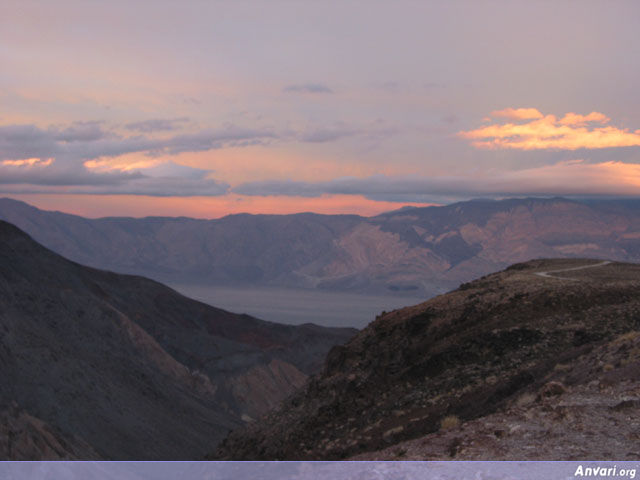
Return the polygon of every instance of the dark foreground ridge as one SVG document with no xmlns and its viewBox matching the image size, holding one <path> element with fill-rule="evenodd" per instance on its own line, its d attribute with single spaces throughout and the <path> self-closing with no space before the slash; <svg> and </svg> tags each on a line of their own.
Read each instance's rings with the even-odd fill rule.
<svg viewBox="0 0 640 480">
<path fill-rule="evenodd" d="M 639 459 L 640 443 L 638 435 L 640 399 L 640 265 L 575 259 L 529 261 L 463 285 L 458 289 L 424 303 L 382 315 L 345 345 L 332 348 L 322 373 L 314 377 L 279 409 L 253 424 L 232 433 L 210 457 L 225 459 L 340 459 L 352 457 L 363 459 L 583 459 L 594 458 Z"/>
<path fill-rule="evenodd" d="M 185 297 L 159 283 L 141 277 L 121 275 L 85 267 L 69 261 L 39 245 L 13 225 L 0 221 L 0 448 L 0 459 L 90 459 L 149 460 L 199 459 L 230 431 L 270 409 L 303 383 L 308 375 L 319 369 L 328 350 L 352 337 L 356 330 L 323 328 L 314 325 L 294 326 L 281 325 L 217 309 Z"/>
</svg>

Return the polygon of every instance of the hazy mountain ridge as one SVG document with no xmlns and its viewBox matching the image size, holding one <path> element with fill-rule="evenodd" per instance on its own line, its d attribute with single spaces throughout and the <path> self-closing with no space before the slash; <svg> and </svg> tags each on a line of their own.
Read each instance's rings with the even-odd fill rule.
<svg viewBox="0 0 640 480">
<path fill-rule="evenodd" d="M 417 293 L 427 296 L 445 292 L 461 283 L 531 258 L 576 257 L 598 257 L 626 261 L 640 261 L 640 208 L 636 200 L 577 200 L 555 199 L 511 199 L 499 201 L 478 200 L 437 207 L 403 209 L 369 218 L 352 215 L 322 215 L 307 213 L 291 215 L 233 215 L 216 220 L 199 220 L 182 217 L 106 218 L 92 220 L 56 212 L 45 212 L 11 199 L 0 199 L 0 218 L 14 223 L 51 249 L 81 263 L 125 273 L 143 274 L 162 281 L 291 286 L 375 292 L 388 291 Z"/>
<path fill-rule="evenodd" d="M 426 302 L 380 316 L 344 346 L 333 347 L 327 358 L 324 370 L 275 411 L 227 437 L 212 458 L 247 460 L 341 459 L 356 456 L 366 459 L 431 459 L 442 458 L 471 459 L 590 459 L 595 451 L 612 458 L 636 459 L 640 441 L 635 430 L 640 424 L 634 414 L 640 412 L 640 265 L 574 259 L 531 261 L 462 285 L 459 289 Z M 584 431 L 591 435 L 584 448 L 572 448 Z M 583 266 L 591 267 L 542 276 L 537 273 Z M 544 431 L 553 435 L 546 447 Z"/>
<path fill-rule="evenodd" d="M 18 430 L 26 432 L 26 447 L 18 450 L 6 444 L 7 455 L 42 454 L 39 458 L 100 457 L 110 459 L 200 459 L 207 449 L 206 444 L 220 440 L 228 431 L 274 406 L 303 383 L 307 375 L 319 366 L 330 346 L 346 341 L 356 332 L 351 329 L 334 329 L 308 325 L 297 326 L 281 325 L 223 311 L 187 298 L 155 281 L 93 269 L 71 262 L 42 247 L 17 228 L 0 221 L 0 355 L 3 379 L 0 389 L 0 404 L 17 405 L 2 418 L 10 439 Z M 43 448 L 30 448 L 30 442 L 42 446 L 45 440 Z M 13 414 L 16 407 L 26 414 Z"/>
</svg>

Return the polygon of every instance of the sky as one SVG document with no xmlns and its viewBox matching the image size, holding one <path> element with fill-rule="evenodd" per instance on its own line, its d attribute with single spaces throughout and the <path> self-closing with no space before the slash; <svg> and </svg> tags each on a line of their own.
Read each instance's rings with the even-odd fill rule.
<svg viewBox="0 0 640 480">
<path fill-rule="evenodd" d="M 215 218 L 234 213 L 291 213 L 304 211 L 372 215 L 407 205 L 444 204 L 478 197 L 541 196 L 640 196 L 640 2 L 634 1 L 335 1 L 65 1 L 3 0 L 0 4 L 0 195 L 23 200 L 44 209 L 65 211 L 91 217 L 169 215 Z"/>
</svg>

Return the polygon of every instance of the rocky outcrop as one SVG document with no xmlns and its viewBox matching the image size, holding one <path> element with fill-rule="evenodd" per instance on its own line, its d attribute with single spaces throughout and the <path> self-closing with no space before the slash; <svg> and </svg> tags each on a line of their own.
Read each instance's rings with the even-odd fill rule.
<svg viewBox="0 0 640 480">
<path fill-rule="evenodd" d="M 245 410 L 241 418 L 246 421 L 252 421 L 281 403 L 283 399 L 283 395 L 287 396 L 302 386 L 308 377 L 290 364 L 273 358 L 268 364 L 261 364 L 252 367 L 247 371 L 228 380 L 230 390 L 235 398 L 242 402 Z"/>
<path fill-rule="evenodd" d="M 542 387 L 528 389 L 513 398 L 505 408 L 499 412 L 456 425 L 452 428 L 441 428 L 438 432 L 392 446 L 380 451 L 370 452 L 356 456 L 354 460 L 566 460 L 586 460 L 596 458 L 632 461 L 640 459 L 640 437 L 638 433 L 640 425 L 640 331 L 631 331 L 603 344 L 574 362 L 558 364 L 545 376 Z"/>
<path fill-rule="evenodd" d="M 93 460 L 99 460 L 100 456 L 94 451 L 92 447 L 82 440 L 74 436 L 66 435 L 58 429 L 52 427 L 41 420 L 30 415 L 13 403 L 0 412 L 0 460 L 26 459 L 35 460 L 74 460 L 78 459 Z"/>
<path fill-rule="evenodd" d="M 635 331 L 640 329 L 640 265 L 578 260 L 540 260 L 514 265 L 506 270 L 463 285 L 457 290 L 424 303 L 382 315 L 345 345 L 332 348 L 322 373 L 314 377 L 278 410 L 228 436 L 212 458 L 237 459 L 306 459 L 379 458 L 389 458 L 393 455 L 430 458 L 491 458 L 493 450 L 482 451 L 482 440 L 472 434 L 494 428 L 495 437 L 518 440 L 511 451 L 498 439 L 495 448 L 506 448 L 500 458 L 520 459 L 525 458 L 594 458 L 593 452 L 564 450 L 552 455 L 545 448 L 524 457 L 525 446 L 535 446 L 548 424 L 540 419 L 562 405 L 563 398 L 570 405 L 586 402 L 582 409 L 565 409 L 568 416 L 580 416 L 585 426 L 592 409 L 601 409 L 598 426 L 587 430 L 595 435 L 593 444 L 613 436 L 624 416 L 607 408 L 636 408 L 640 397 Z M 638 437 L 626 437 L 625 447 L 622 441 L 608 447 L 613 456 L 623 458 L 640 447 Z M 501 417 L 513 425 L 530 415 L 528 427 L 494 427 Z M 401 442 L 420 438 L 419 455 Z M 557 437 L 555 445 L 563 444 L 561 427 L 551 430 Z M 614 389 L 607 401 L 601 393 L 610 387 Z M 519 429 L 539 437 L 518 436 Z M 527 402 L 537 407 L 531 410 L 522 410 Z M 632 436 L 632 424 L 624 431 Z M 570 446 L 572 437 L 563 437 Z"/>
</svg>

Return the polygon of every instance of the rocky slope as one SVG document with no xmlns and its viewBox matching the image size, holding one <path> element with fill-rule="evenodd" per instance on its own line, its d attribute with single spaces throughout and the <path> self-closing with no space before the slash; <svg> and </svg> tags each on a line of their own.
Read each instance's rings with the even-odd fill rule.
<svg viewBox="0 0 640 480">
<path fill-rule="evenodd" d="M 250 459 L 433 458 L 475 459 L 480 458 L 610 458 L 631 459 L 640 448 L 635 417 L 640 403 L 640 338 L 640 265 L 574 259 L 529 261 L 463 285 L 459 289 L 418 305 L 382 315 L 345 345 L 332 348 L 322 373 L 314 377 L 278 410 L 227 437 L 212 458 Z M 588 435 L 588 441 L 579 442 L 580 435 Z M 621 434 L 616 443 L 607 441 Z"/>
<path fill-rule="evenodd" d="M 580 460 L 593 459 L 640 460 L 640 331 L 631 331 L 601 345 L 574 362 L 559 364 L 545 376 L 543 386 L 537 390 L 529 389 L 512 400 L 502 411 L 463 423 L 451 422 L 439 431 L 414 440 L 405 441 L 380 451 L 370 452 L 356 456 L 353 460 L 511 460 L 516 459 L 539 460 Z"/>
<path fill-rule="evenodd" d="M 11 459 L 32 459 L 69 460 L 76 459 L 97 460 L 101 458 L 91 446 L 72 435 L 68 435 L 38 419 L 33 417 L 13 403 L 0 412 L 0 458 L 4 460 Z"/>
<path fill-rule="evenodd" d="M 553 199 L 513 199 L 498 201 L 470 201 L 440 207 L 408 208 L 369 218 L 352 215 L 317 215 L 308 213 L 292 215 L 234 215 L 211 221 L 183 218 L 105 218 L 92 220 L 56 212 L 45 212 L 11 199 L 0 199 L 0 218 L 14 223 L 52 250 L 81 263 L 118 272 L 140 274 L 166 282 L 232 283 L 333 289 L 431 296 L 455 288 L 461 283 L 531 258 L 580 257 L 610 258 L 620 261 L 640 261 L 640 202 L 629 200 L 574 201 L 557 198 Z"/>
<path fill-rule="evenodd" d="M 198 459 L 207 451 L 209 442 L 220 440 L 227 432 L 271 408 L 303 383 L 307 375 L 317 369 L 330 347 L 348 340 L 355 330 L 322 328 L 314 325 L 293 326 L 281 325 L 223 311 L 187 298 L 155 281 L 83 267 L 47 250 L 11 224 L 0 222 L 0 370 L 3 380 L 0 384 L 0 405 L 16 405 L 2 414 L 0 443 L 7 458 L 28 459 L 54 458 L 159 459 Z"/>
</svg>

